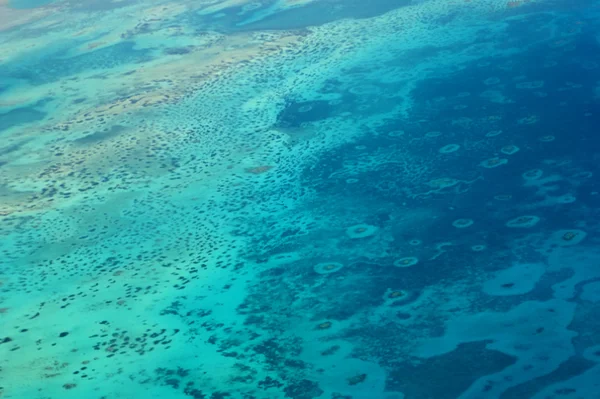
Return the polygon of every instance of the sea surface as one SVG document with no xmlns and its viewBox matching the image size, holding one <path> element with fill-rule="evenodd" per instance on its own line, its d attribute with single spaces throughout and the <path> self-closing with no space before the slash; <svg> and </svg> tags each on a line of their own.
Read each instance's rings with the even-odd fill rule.
<svg viewBox="0 0 600 399">
<path fill-rule="evenodd" d="M 0 0 L 0 399 L 600 399 L 600 0 Z"/>
</svg>

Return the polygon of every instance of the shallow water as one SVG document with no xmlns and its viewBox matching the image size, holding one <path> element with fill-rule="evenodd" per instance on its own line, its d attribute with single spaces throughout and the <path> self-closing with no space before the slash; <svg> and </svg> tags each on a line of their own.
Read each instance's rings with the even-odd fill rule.
<svg viewBox="0 0 600 399">
<path fill-rule="evenodd" d="M 9 6 L 14 9 L 31 9 L 41 7 L 50 4 L 57 0 L 9 0 Z"/>
<path fill-rule="evenodd" d="M 320 0 L 135 1 L 107 2 L 91 1 L 58 2 L 34 11 L 0 5 L 0 397 L 15 399 L 83 398 L 328 399 L 600 399 L 600 197 L 598 128 L 600 124 L 600 1 L 486 0 L 459 2 L 435 0 L 375 2 Z"/>
</svg>

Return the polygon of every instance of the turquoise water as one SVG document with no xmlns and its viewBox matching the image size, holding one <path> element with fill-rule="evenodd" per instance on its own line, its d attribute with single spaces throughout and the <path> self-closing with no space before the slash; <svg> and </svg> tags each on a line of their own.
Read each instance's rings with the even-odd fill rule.
<svg viewBox="0 0 600 399">
<path fill-rule="evenodd" d="M 31 9 L 40 7 L 48 5 L 56 1 L 57 0 L 10 0 L 9 3 L 10 7 L 16 9 Z"/>
<path fill-rule="evenodd" d="M 0 395 L 1 399 L 97 398 L 228 399 L 600 399 L 600 168 L 600 1 L 488 0 L 452 2 L 437 0 L 372 2 L 313 0 L 91 2 L 66 3 L 34 13 L 19 12 L 0 22 L 0 93 Z"/>
</svg>

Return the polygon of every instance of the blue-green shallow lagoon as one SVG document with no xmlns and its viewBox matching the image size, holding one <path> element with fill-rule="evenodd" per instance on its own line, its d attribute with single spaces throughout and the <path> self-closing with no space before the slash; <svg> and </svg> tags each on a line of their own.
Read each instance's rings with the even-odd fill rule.
<svg viewBox="0 0 600 399">
<path fill-rule="evenodd" d="M 600 2 L 590 0 L 529 2 L 493 0 L 454 3 L 432 0 L 363 4 L 322 0 L 295 2 L 281 0 L 256 2 L 180 2 L 77 3 L 19 27 L 0 32 L 4 81 L 0 94 L 0 397 L 15 399 L 84 398 L 253 399 L 599 399 L 600 355 L 600 140 Z"/>
</svg>

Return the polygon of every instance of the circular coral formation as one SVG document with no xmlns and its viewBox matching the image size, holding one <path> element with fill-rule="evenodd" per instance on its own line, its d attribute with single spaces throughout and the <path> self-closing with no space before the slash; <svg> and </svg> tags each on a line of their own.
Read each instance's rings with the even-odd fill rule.
<svg viewBox="0 0 600 399">
<path fill-rule="evenodd" d="M 343 268 L 343 264 L 342 263 L 334 262 L 328 262 L 324 263 L 320 263 L 314 266 L 314 270 L 316 273 L 324 275 L 325 274 L 329 274 L 334 273 L 338 271 Z"/>
<path fill-rule="evenodd" d="M 539 80 L 537 81 L 525 82 L 521 82 L 516 84 L 516 88 L 521 89 L 533 89 L 540 88 L 544 86 L 544 82 Z"/>
<path fill-rule="evenodd" d="M 282 252 L 284 253 L 279 253 L 272 256 L 269 260 L 269 264 L 277 265 L 281 265 L 291 263 L 297 261 L 301 259 L 301 255 L 297 252 Z"/>
<path fill-rule="evenodd" d="M 576 197 L 570 194 L 566 194 L 557 198 L 557 202 L 561 204 L 568 204 L 573 203 L 576 201 Z"/>
<path fill-rule="evenodd" d="M 425 137 L 430 138 L 435 138 L 441 136 L 442 133 L 439 131 L 431 131 L 427 133 L 426 132 Z"/>
<path fill-rule="evenodd" d="M 388 289 L 383 297 L 386 302 L 386 306 L 393 307 L 403 306 L 414 302 L 419 296 L 418 291 L 411 290 L 397 289 Z"/>
<path fill-rule="evenodd" d="M 530 115 L 519 119 L 517 122 L 518 124 L 523 125 L 529 125 L 534 124 L 538 122 L 539 118 L 537 115 Z"/>
<path fill-rule="evenodd" d="M 313 109 L 312 105 L 305 105 L 301 107 L 298 110 L 299 113 L 305 113 L 311 111 Z"/>
<path fill-rule="evenodd" d="M 445 154 L 452 153 L 460 149 L 460 145 L 456 144 L 449 144 L 439 149 L 439 153 Z"/>
<path fill-rule="evenodd" d="M 523 173 L 522 176 L 525 180 L 535 180 L 539 179 L 543 175 L 543 171 L 540 169 L 533 169 Z"/>
<path fill-rule="evenodd" d="M 262 174 L 267 172 L 273 168 L 273 166 L 267 165 L 260 165 L 262 166 L 250 167 L 249 167 L 244 170 L 248 173 L 257 175 Z"/>
<path fill-rule="evenodd" d="M 413 246 L 417 246 L 422 244 L 422 241 L 417 239 L 414 239 L 409 241 L 409 244 Z"/>
<path fill-rule="evenodd" d="M 441 189 L 451 187 L 459 183 L 460 182 L 456 179 L 450 178 L 437 178 L 439 179 L 434 179 L 428 182 L 427 184 L 432 187 L 437 189 Z"/>
<path fill-rule="evenodd" d="M 246 4 L 242 7 L 241 11 L 243 12 L 247 12 L 255 10 L 261 7 L 261 3 L 257 2 L 253 2 L 253 3 Z"/>
<path fill-rule="evenodd" d="M 510 228 L 530 228 L 536 225 L 540 220 L 539 216 L 529 215 L 525 215 L 509 220 L 505 225 Z"/>
<path fill-rule="evenodd" d="M 348 90 L 351 93 L 359 96 L 368 95 L 373 95 L 378 94 L 382 91 L 381 90 L 378 86 L 371 84 L 362 84 L 364 85 L 359 85 L 352 87 Z"/>
<path fill-rule="evenodd" d="M 505 164 L 509 161 L 508 160 L 504 158 L 495 157 L 485 160 L 479 164 L 483 167 L 486 168 L 494 168 Z"/>
<path fill-rule="evenodd" d="M 387 294 L 387 298 L 390 299 L 396 299 L 403 298 L 409 294 L 405 291 L 401 290 L 392 290 Z"/>
<path fill-rule="evenodd" d="M 471 247 L 471 250 L 475 252 L 479 252 L 484 251 L 487 247 L 484 245 L 475 245 Z"/>
<path fill-rule="evenodd" d="M 577 229 L 570 229 L 566 230 L 559 230 L 552 234 L 551 238 L 552 242 L 560 246 L 572 246 L 578 244 L 586 238 L 587 234 L 585 231 Z"/>
<path fill-rule="evenodd" d="M 514 145 L 509 145 L 502 147 L 500 151 L 504 154 L 508 155 L 512 155 L 516 153 L 520 150 L 520 148 Z"/>
<path fill-rule="evenodd" d="M 354 184 L 359 182 L 359 179 L 353 178 L 348 178 L 347 180 L 346 178 L 346 183 L 349 184 Z"/>
<path fill-rule="evenodd" d="M 551 135 L 546 135 L 539 138 L 539 141 L 544 142 L 551 142 L 555 140 L 555 136 Z"/>
<path fill-rule="evenodd" d="M 320 330 L 325 330 L 331 328 L 332 324 L 332 322 L 328 321 L 326 321 L 319 324 L 315 327 L 315 329 Z"/>
<path fill-rule="evenodd" d="M 399 137 L 404 135 L 405 133 L 405 132 L 401 130 L 396 130 L 398 131 L 392 131 L 387 134 L 390 137 Z"/>
<path fill-rule="evenodd" d="M 494 130 L 487 132 L 485 135 L 485 137 L 489 137 L 488 138 L 497 136 L 501 134 L 502 134 L 502 130 Z"/>
<path fill-rule="evenodd" d="M 475 222 L 471 219 L 466 218 L 463 218 L 453 221 L 452 225 L 456 228 L 466 228 L 472 226 L 474 223 Z"/>
<path fill-rule="evenodd" d="M 377 232 L 378 228 L 374 226 L 366 224 L 359 224 L 350 227 L 346 229 L 346 235 L 353 239 L 365 238 L 373 235 Z"/>
<path fill-rule="evenodd" d="M 502 195 L 498 195 L 494 196 L 494 199 L 500 201 L 508 201 L 512 199 L 512 195 L 508 194 L 500 194 Z"/>
<path fill-rule="evenodd" d="M 396 259 L 398 260 L 394 261 L 394 266 L 404 268 L 410 267 L 415 265 L 419 262 L 418 258 L 414 257 L 403 257 L 405 258 Z"/>
</svg>

